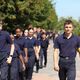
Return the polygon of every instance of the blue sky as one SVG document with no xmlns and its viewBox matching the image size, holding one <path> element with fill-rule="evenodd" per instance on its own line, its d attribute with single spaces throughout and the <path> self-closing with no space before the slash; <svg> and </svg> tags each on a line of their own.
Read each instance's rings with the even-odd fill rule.
<svg viewBox="0 0 80 80">
<path fill-rule="evenodd" d="M 56 2 L 55 9 L 56 7 L 56 12 L 59 18 L 60 17 L 64 17 L 71 16 L 76 19 L 79 19 L 80 15 L 80 0 L 54 0 L 52 1 Z"/>
</svg>

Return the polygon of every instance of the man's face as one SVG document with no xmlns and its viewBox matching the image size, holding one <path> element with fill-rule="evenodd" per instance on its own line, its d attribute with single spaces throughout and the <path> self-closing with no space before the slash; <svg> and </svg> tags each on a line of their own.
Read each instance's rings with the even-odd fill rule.
<svg viewBox="0 0 80 80">
<path fill-rule="evenodd" d="M 46 34 L 43 34 L 42 37 L 44 39 L 46 39 Z"/>
<path fill-rule="evenodd" d="M 34 32 L 31 28 L 28 33 L 30 37 L 32 37 L 34 33 Z"/>
<path fill-rule="evenodd" d="M 37 30 L 36 26 L 35 28 L 34 26 L 34 32 L 38 31 Z"/>
<path fill-rule="evenodd" d="M 28 30 L 25 30 L 24 32 L 24 36 L 28 36 Z"/>
<path fill-rule="evenodd" d="M 64 31 L 67 35 L 68 34 L 72 33 L 73 29 L 73 25 L 71 24 L 66 24 L 64 27 Z"/>
<path fill-rule="evenodd" d="M 41 30 L 40 28 L 37 28 L 37 29 L 38 34 Z"/>
<path fill-rule="evenodd" d="M 16 36 L 19 36 L 17 37 L 21 36 L 21 30 L 20 29 L 16 29 Z"/>
</svg>

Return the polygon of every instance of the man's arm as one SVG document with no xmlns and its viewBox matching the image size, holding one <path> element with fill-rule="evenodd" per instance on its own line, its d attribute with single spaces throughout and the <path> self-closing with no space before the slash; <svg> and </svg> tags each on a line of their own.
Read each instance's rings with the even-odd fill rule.
<svg viewBox="0 0 80 80">
<path fill-rule="evenodd" d="M 20 53 L 19 58 L 23 66 L 23 72 L 26 68 L 25 65 L 24 60 L 21 54 Z"/>
<path fill-rule="evenodd" d="M 26 54 L 25 59 L 25 64 L 28 60 L 28 49 L 26 48 L 24 48 L 25 56 Z"/>
<path fill-rule="evenodd" d="M 79 54 L 80 57 L 80 48 L 77 49 L 77 50 Z"/>
<path fill-rule="evenodd" d="M 36 58 L 39 59 L 39 55 L 41 47 L 40 46 L 36 46 L 34 47 Z"/>
<path fill-rule="evenodd" d="M 11 44 L 11 48 L 9 56 L 7 59 L 7 63 L 10 64 L 11 64 L 13 53 L 14 55 L 14 51 L 15 47 L 14 44 Z"/>
<path fill-rule="evenodd" d="M 59 52 L 58 54 L 59 50 L 60 49 L 55 48 L 54 50 L 53 57 L 54 65 L 54 69 L 55 71 L 59 71 L 59 67 L 58 63 L 59 59 Z"/>
</svg>

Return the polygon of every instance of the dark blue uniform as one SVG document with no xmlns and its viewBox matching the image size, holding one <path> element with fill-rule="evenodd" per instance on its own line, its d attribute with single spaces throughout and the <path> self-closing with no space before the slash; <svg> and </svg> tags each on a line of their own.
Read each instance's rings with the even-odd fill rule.
<svg viewBox="0 0 80 80">
<path fill-rule="evenodd" d="M 0 31 L 0 74 L 1 72 L 0 76 L 0 80 L 8 80 L 8 64 L 6 62 L 8 56 L 10 52 L 9 45 L 12 44 L 11 39 L 8 32 L 4 31 Z"/>
<path fill-rule="evenodd" d="M 20 48 L 22 52 L 23 57 L 25 57 L 24 48 L 26 48 L 26 42 L 25 37 L 20 36 L 22 37 L 18 37 L 16 36 L 14 41 Z"/>
<path fill-rule="evenodd" d="M 42 38 L 40 41 L 41 48 L 40 59 L 41 59 L 40 62 L 40 67 L 43 67 L 43 56 L 44 58 L 44 65 L 46 68 L 47 62 L 47 49 L 49 44 L 49 40 L 47 39 L 43 40 Z"/>
<path fill-rule="evenodd" d="M 17 44 L 14 44 L 15 47 L 14 52 L 12 57 L 12 61 L 10 65 L 9 66 L 9 80 L 19 80 L 19 71 L 18 58 L 21 53 L 22 52 Z"/>
<path fill-rule="evenodd" d="M 24 48 L 26 48 L 27 44 L 26 46 L 26 41 L 24 37 L 20 36 L 22 37 L 17 37 L 16 35 L 14 42 L 21 48 L 19 49 L 23 52 L 21 52 L 24 59 L 25 55 Z M 22 69 L 22 65 L 20 61 L 19 62 L 19 76 L 21 80 L 24 80 L 25 76 L 24 78 L 24 73 Z"/>
<path fill-rule="evenodd" d="M 67 76 L 67 80 L 75 80 L 76 73 L 75 64 L 75 59 L 77 52 L 76 54 L 76 49 L 79 48 L 80 48 L 80 41 L 78 37 L 74 35 L 73 35 L 68 39 L 66 38 L 64 34 L 61 35 L 55 39 L 54 44 L 54 48 L 58 48 L 60 52 L 59 57 L 60 55 L 59 64 L 60 69 L 59 72 L 59 76 L 60 80 L 66 80 L 66 76 Z"/>
<path fill-rule="evenodd" d="M 27 80 L 31 80 L 32 78 L 33 69 L 35 62 L 35 53 L 34 48 L 37 44 L 36 43 L 36 39 L 32 37 L 30 40 L 29 36 L 26 41 L 27 45 L 28 53 L 28 57 L 27 68 L 26 73 L 27 75 L 26 76 Z"/>
</svg>

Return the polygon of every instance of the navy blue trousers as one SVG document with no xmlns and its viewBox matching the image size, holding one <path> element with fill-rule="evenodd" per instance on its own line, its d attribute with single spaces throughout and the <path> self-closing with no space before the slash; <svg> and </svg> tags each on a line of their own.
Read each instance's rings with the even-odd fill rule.
<svg viewBox="0 0 80 80">
<path fill-rule="evenodd" d="M 75 80 L 76 74 L 75 59 L 68 59 L 60 58 L 59 63 L 60 70 L 59 71 L 59 79 L 62 80 Z"/>
<path fill-rule="evenodd" d="M 0 80 L 19 80 L 18 73 L 19 73 L 18 70 L 19 72 L 18 67 L 18 63 L 17 58 L 13 58 L 12 62 L 9 66 L 9 64 L 7 64 L 6 59 L 2 60 L 1 64 L 0 65 Z"/>
<path fill-rule="evenodd" d="M 18 59 L 17 58 L 13 58 L 11 65 L 9 67 L 10 69 L 8 71 L 10 70 L 10 74 L 9 77 L 10 75 L 10 80 L 19 80 L 19 72 Z"/>
<path fill-rule="evenodd" d="M 6 59 L 5 59 L 1 61 L 0 64 L 0 80 L 8 80 L 8 64 L 6 63 Z"/>
<path fill-rule="evenodd" d="M 44 60 L 44 64 L 46 67 L 47 63 L 47 50 L 41 49 L 40 54 L 40 66 L 43 67 L 43 58 Z"/>
<path fill-rule="evenodd" d="M 28 80 L 32 80 L 33 68 L 34 68 L 35 60 L 35 55 L 31 55 L 33 56 L 29 56 L 28 63 L 27 61 L 26 68 L 26 79 Z"/>
</svg>

